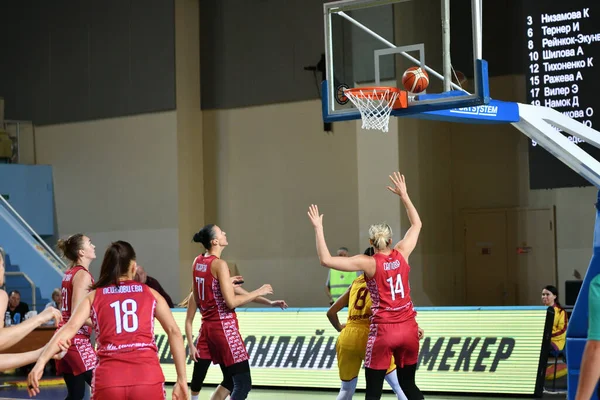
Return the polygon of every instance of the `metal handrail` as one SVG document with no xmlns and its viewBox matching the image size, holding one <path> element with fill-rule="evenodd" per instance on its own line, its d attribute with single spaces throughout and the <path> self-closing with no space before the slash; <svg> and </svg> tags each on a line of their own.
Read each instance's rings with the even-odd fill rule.
<svg viewBox="0 0 600 400">
<path fill-rule="evenodd" d="M 5 273 L 6 276 L 22 276 L 27 280 L 30 285 L 32 289 L 32 310 L 37 310 L 36 305 L 36 294 L 35 292 L 36 286 L 32 279 L 25 273 L 20 271 L 10 271 Z M 23 318 L 25 317 L 24 315 Z"/>
<path fill-rule="evenodd" d="M 3 203 L 6 208 L 12 212 L 22 225 L 26 227 L 31 234 L 36 238 L 39 243 L 58 263 L 62 268 L 57 268 L 53 263 L 52 266 L 57 269 L 59 273 L 62 273 L 68 269 L 67 265 L 65 263 L 52 249 L 35 231 L 8 202 L 7 200 L 0 196 L 0 203 Z"/>
</svg>

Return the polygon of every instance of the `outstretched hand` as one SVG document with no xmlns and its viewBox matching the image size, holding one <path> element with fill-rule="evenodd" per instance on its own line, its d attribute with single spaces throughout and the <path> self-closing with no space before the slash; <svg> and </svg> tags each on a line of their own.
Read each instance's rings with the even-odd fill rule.
<svg viewBox="0 0 600 400">
<path fill-rule="evenodd" d="M 394 172 L 393 175 L 389 176 L 394 186 L 387 186 L 387 189 L 401 197 L 407 196 L 407 189 L 406 184 L 405 177 L 398 172 Z"/>
<path fill-rule="evenodd" d="M 62 315 L 61 311 L 53 307 L 49 307 L 42 311 L 39 315 L 39 320 L 40 320 L 42 324 L 44 324 L 52 320 L 54 320 L 54 326 L 58 326 L 59 322 L 63 321 L 62 320 Z"/>
<path fill-rule="evenodd" d="M 272 307 L 278 307 L 282 309 L 283 310 L 287 308 L 289 308 L 288 307 L 287 303 L 283 300 L 274 300 L 270 303 Z"/>
<path fill-rule="evenodd" d="M 260 296 L 265 296 L 273 294 L 273 290 L 271 285 L 269 284 L 265 284 L 258 289 L 257 289 Z"/>
<path fill-rule="evenodd" d="M 323 221 L 323 214 L 319 214 L 318 206 L 313 204 L 309 207 L 308 215 L 311 222 L 314 228 L 322 227 Z"/>
</svg>

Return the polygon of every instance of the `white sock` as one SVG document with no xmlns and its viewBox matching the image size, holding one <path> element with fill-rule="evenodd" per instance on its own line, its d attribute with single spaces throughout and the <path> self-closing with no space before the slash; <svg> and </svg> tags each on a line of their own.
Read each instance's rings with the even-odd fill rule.
<svg viewBox="0 0 600 400">
<path fill-rule="evenodd" d="M 191 396 L 191 400 L 199 400 L 199 394 L 197 395 L 193 395 Z"/>
<path fill-rule="evenodd" d="M 396 370 L 395 370 L 385 376 L 385 379 L 392 389 L 396 395 L 398 400 L 407 400 L 407 398 L 404 394 L 400 386 L 398 379 Z"/>
<path fill-rule="evenodd" d="M 359 378 L 354 378 L 353 380 L 349 381 L 342 381 L 342 383 L 340 391 L 336 399 L 337 400 L 351 400 L 356 389 L 357 383 L 357 379 Z"/>
</svg>

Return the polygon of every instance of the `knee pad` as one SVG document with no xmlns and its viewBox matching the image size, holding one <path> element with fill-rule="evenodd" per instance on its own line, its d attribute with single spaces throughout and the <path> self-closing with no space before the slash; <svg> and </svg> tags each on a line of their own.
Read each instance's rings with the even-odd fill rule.
<svg viewBox="0 0 600 400">
<path fill-rule="evenodd" d="M 242 372 L 232 376 L 233 384 L 233 390 L 230 396 L 230 400 L 245 400 L 247 397 L 252 385 L 250 372 Z"/>
</svg>

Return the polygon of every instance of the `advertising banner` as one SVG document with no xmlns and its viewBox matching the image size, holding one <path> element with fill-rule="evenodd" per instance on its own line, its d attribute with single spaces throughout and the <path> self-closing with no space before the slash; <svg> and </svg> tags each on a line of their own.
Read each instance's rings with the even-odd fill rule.
<svg viewBox="0 0 600 400">
<path fill-rule="evenodd" d="M 442 307 L 418 309 L 417 321 L 425 333 L 420 349 L 416 384 L 425 392 L 462 393 L 486 393 L 532 395 L 541 392 L 548 348 L 551 325 L 551 315 L 546 307 Z M 326 309 L 279 309 L 237 309 L 240 327 L 250 358 L 253 386 L 312 388 L 338 388 L 340 384 L 338 373 L 335 347 L 338 334 L 326 318 Z M 167 382 L 175 382 L 176 374 L 167 338 L 159 323 L 155 323 L 155 331 L 160 360 Z M 213 364 L 207 373 L 206 383 L 217 384 L 222 380 L 221 370 Z M 185 310 L 175 310 L 175 319 L 184 334 Z M 194 335 L 198 334 L 201 318 L 197 313 L 194 323 Z M 365 388 L 364 374 L 360 373 L 357 388 Z M 188 358 L 188 379 L 192 376 L 193 362 Z M 346 322 L 343 310 L 339 315 L 341 323 Z"/>
</svg>

